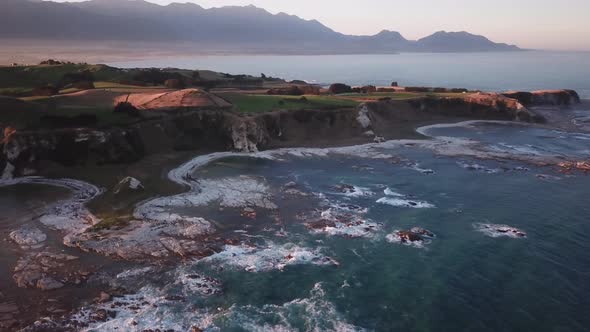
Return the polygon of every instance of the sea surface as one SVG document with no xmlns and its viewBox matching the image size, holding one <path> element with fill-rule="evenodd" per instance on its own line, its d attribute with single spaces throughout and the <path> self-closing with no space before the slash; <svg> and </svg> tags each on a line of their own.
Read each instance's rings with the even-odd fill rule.
<svg viewBox="0 0 590 332">
<path fill-rule="evenodd" d="M 590 158 L 590 135 L 499 123 L 472 122 L 458 125 L 425 127 L 420 131 L 434 138 L 430 141 L 398 141 L 355 147 L 327 149 L 287 149 L 246 156 L 226 153 L 201 156 L 176 169 L 175 174 L 195 185 L 182 200 L 197 202 L 205 185 L 257 182 L 261 184 L 251 189 L 246 185 L 225 192 L 223 197 L 198 206 L 169 205 L 170 212 L 209 219 L 224 237 L 235 239 L 213 255 L 202 259 L 187 259 L 172 265 L 130 264 L 113 274 L 102 276 L 111 283 L 131 289 L 133 294 L 117 299 L 117 317 L 89 325 L 91 331 L 139 331 L 150 329 L 186 331 L 194 326 L 206 331 L 587 331 L 590 324 L 590 219 L 590 175 L 578 171 L 565 172 L 555 164 L 543 165 L 539 160 L 584 160 Z M 19 205 L 26 211 L 32 205 L 12 199 L 14 187 L 0 188 L 0 202 L 11 205 L 11 215 L 17 215 Z M 421 241 L 404 241 L 399 232 L 414 229 Z M 239 202 L 244 199 L 251 206 L 259 204 L 263 196 L 268 208 L 243 209 Z M 4 230 L 14 226 L 8 218 L 0 219 Z M 89 309 L 82 309 L 74 316 L 84 320 Z M 157 203 L 165 208 L 166 197 L 159 197 Z M 36 190 L 37 198 L 51 193 Z M 509 158 L 496 159 L 497 152 Z M 257 215 L 239 215 L 254 210 Z"/>
<path fill-rule="evenodd" d="M 370 84 L 385 86 L 396 80 L 401 86 L 425 86 L 458 87 L 488 91 L 552 89 L 567 88 L 577 90 L 583 98 L 590 98 L 590 52 L 580 52 L 523 51 L 525 52 L 473 53 L 405 53 L 393 55 L 337 55 L 315 56 L 217 56 L 171 57 L 138 61 L 109 63 L 112 65 L 125 68 L 138 67 L 172 67 L 188 69 L 207 69 L 235 74 L 266 75 L 290 80 L 297 79 L 325 85 L 336 82 L 358 85 Z"/>
</svg>

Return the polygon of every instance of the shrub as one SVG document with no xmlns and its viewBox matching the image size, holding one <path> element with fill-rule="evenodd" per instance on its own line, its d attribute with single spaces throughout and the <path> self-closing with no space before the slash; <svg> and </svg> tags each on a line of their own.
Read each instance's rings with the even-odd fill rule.
<svg viewBox="0 0 590 332">
<path fill-rule="evenodd" d="M 139 116 L 139 110 L 129 102 L 119 102 L 115 107 L 113 111 L 115 113 L 120 113 L 127 114 L 131 116 Z"/>
<path fill-rule="evenodd" d="M 348 85 L 341 83 L 333 83 L 329 88 L 329 92 L 333 94 L 337 94 L 348 93 L 352 92 L 352 88 Z"/>
<path fill-rule="evenodd" d="M 54 86 L 50 85 L 46 85 L 46 86 L 37 87 L 32 90 L 32 96 L 50 96 L 55 95 L 59 93 L 59 89 Z"/>
<path fill-rule="evenodd" d="M 430 92 L 431 90 L 431 88 L 427 87 L 405 87 L 405 91 L 408 92 Z"/>
<path fill-rule="evenodd" d="M 84 90 L 94 89 L 95 87 L 93 82 L 91 81 L 80 81 L 72 84 L 72 87 L 77 89 Z"/>
<path fill-rule="evenodd" d="M 291 87 L 281 88 L 276 88 L 268 90 L 267 93 L 269 95 L 281 95 L 300 96 L 304 94 L 305 94 L 303 90 L 296 86 L 289 86 Z"/>
<path fill-rule="evenodd" d="M 185 88 L 185 85 L 183 81 L 179 79 L 174 78 L 172 79 L 167 79 L 164 83 L 165 87 L 169 89 L 181 89 Z"/>
</svg>

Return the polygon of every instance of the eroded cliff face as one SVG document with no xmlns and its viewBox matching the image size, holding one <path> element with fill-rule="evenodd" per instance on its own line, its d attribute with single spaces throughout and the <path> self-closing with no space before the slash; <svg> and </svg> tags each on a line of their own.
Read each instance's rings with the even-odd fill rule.
<svg viewBox="0 0 590 332">
<path fill-rule="evenodd" d="M 40 166 L 39 163 L 45 161 L 51 161 L 64 166 L 84 165 L 89 162 L 97 164 L 122 163 L 129 163 L 137 160 L 143 156 L 143 144 L 135 131 L 130 129 L 116 129 L 105 131 L 100 131 L 85 129 L 68 129 L 62 130 L 31 132 L 17 132 L 5 139 L 2 149 L 2 157 L 0 163 L 3 167 L 2 178 L 8 178 L 36 174 Z"/>
<path fill-rule="evenodd" d="M 51 161 L 64 166 L 95 164 L 132 163 L 146 155 L 177 150 L 223 151 L 231 150 L 248 152 L 281 147 L 358 144 L 384 139 L 400 138 L 413 133 L 414 127 L 426 122 L 454 119 L 485 119 L 540 122 L 543 118 L 528 109 L 517 100 L 498 94 L 477 94 L 459 98 L 423 98 L 404 101 L 382 100 L 363 104 L 356 108 L 332 110 L 314 110 L 282 111 L 250 115 L 243 115 L 224 110 L 204 110 L 176 113 L 153 120 L 148 120 L 123 128 L 111 128 L 107 130 L 77 129 L 68 129 L 13 133 L 1 141 L 0 172 L 3 177 L 22 176 L 40 173 L 42 161 Z"/>
<path fill-rule="evenodd" d="M 546 105 L 557 106 L 565 105 L 566 106 L 580 103 L 580 97 L 575 90 L 541 90 L 529 92 L 510 91 L 502 94 L 506 97 L 518 100 L 522 104 L 526 106 L 542 106 Z"/>
</svg>

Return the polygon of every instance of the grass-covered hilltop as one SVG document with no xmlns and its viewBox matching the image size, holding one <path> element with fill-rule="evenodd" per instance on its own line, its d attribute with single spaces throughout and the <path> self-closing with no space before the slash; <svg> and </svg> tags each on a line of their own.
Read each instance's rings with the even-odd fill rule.
<svg viewBox="0 0 590 332">
<path fill-rule="evenodd" d="M 0 96 L 16 98 L 12 101 L 5 98 L 3 107 L 10 103 L 17 103 L 16 99 L 25 102 L 12 106 L 22 109 L 16 114 L 4 111 L 0 120 L 7 124 L 25 129 L 43 128 L 42 119 L 49 117 L 72 118 L 83 116 L 90 121 L 91 116 L 97 118 L 92 122 L 98 125 L 126 124 L 141 120 L 141 114 L 132 117 L 114 112 L 114 99 L 118 96 L 133 93 L 159 93 L 188 88 L 196 88 L 213 93 L 231 103 L 234 111 L 244 113 L 258 113 L 281 110 L 352 108 L 364 101 L 383 98 L 406 99 L 428 96 L 462 96 L 464 89 L 453 93 L 440 88 L 432 90 L 414 88 L 407 92 L 403 89 L 365 87 L 354 89 L 343 86 L 337 95 L 326 89 L 299 81 L 287 82 L 281 79 L 263 76 L 233 75 L 204 70 L 187 70 L 171 68 L 121 69 L 103 65 L 81 64 L 48 60 L 33 66 L 20 66 L 0 67 Z"/>
<path fill-rule="evenodd" d="M 47 175 L 48 170 L 63 167 L 88 167 L 94 165 L 127 164 L 139 161 L 148 156 L 177 151 L 251 151 L 289 146 L 324 146 L 357 144 L 396 138 L 419 137 L 414 128 L 425 124 L 473 119 L 488 119 L 545 122 L 543 114 L 529 107 L 540 104 L 564 105 L 580 101 L 577 94 L 569 90 L 526 92 L 488 93 L 455 88 L 399 87 L 396 82 L 387 87 L 364 86 L 355 88 L 338 82 L 326 87 L 265 76 L 232 75 L 205 70 L 188 70 L 169 68 L 121 69 L 103 65 L 78 64 L 49 60 L 37 65 L 0 67 L 0 128 L 4 134 L 1 142 L 0 173 L 5 178 L 34 174 Z"/>
</svg>

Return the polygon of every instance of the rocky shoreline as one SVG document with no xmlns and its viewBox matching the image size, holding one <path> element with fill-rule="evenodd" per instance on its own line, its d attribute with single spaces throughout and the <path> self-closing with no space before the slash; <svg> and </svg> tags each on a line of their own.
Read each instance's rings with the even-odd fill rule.
<svg viewBox="0 0 590 332">
<path fill-rule="evenodd" d="M 483 150 L 467 141 L 438 139 L 388 141 L 407 134 L 398 131 L 401 126 L 412 129 L 419 124 L 470 119 L 545 123 L 545 118 L 532 106 L 525 106 L 517 100 L 494 94 L 480 94 L 467 98 L 424 98 L 405 101 L 382 100 L 364 103 L 355 109 L 284 111 L 244 116 L 221 110 L 180 110 L 163 118 L 145 121 L 125 128 L 111 128 L 107 130 L 83 129 L 8 133 L 3 141 L 4 185 L 33 182 L 62 186 L 74 190 L 74 198 L 56 205 L 55 211 L 45 214 L 40 223 L 60 232 L 66 246 L 124 261 L 135 262 L 160 262 L 209 257 L 234 262 L 234 255 L 251 259 L 251 252 L 268 253 L 267 260 L 245 267 L 253 269 L 278 268 L 308 260 L 320 265 L 338 265 L 331 258 L 305 248 L 281 247 L 276 258 L 276 248 L 262 247 L 218 234 L 213 220 L 185 215 L 173 209 L 202 206 L 214 201 L 219 203 L 219 209 L 238 210 L 243 218 L 256 218 L 257 213 L 280 224 L 275 202 L 278 196 L 304 199 L 311 194 L 298 189 L 297 183 L 285 183 L 280 192 L 273 191 L 261 177 L 234 177 L 211 182 L 193 179 L 191 174 L 200 167 L 217 159 L 233 155 L 272 159 L 285 155 L 312 155 L 343 154 L 371 158 L 393 158 L 380 152 L 380 147 L 420 146 L 445 156 L 474 156 L 480 158 L 514 158 L 500 152 Z M 47 180 L 26 175 L 43 173 L 41 166 L 48 160 L 65 167 L 89 163 L 104 164 L 123 164 L 137 161 L 149 155 L 178 150 L 204 149 L 235 152 L 220 152 L 195 158 L 168 173 L 168 178 L 177 184 L 188 187 L 189 191 L 178 195 L 152 199 L 140 203 L 126 221 L 117 227 L 88 231 L 101 220 L 86 209 L 86 203 L 101 193 L 102 189 L 73 180 Z M 34 228 L 21 228 L 9 237 L 29 253 L 20 258 L 14 272 L 14 280 L 19 287 L 35 288 L 47 291 L 86 282 L 96 272 L 76 263 L 79 257 L 45 250 L 43 232 Z M 363 219 L 363 213 L 350 205 L 321 211 L 305 226 L 312 232 L 349 237 L 370 236 L 382 226 Z M 391 241 L 418 246 L 429 242 L 433 235 L 421 228 L 390 233 Z M 400 194 L 386 193 L 389 197 L 383 204 L 412 208 L 433 207 L 429 203 L 409 198 Z M 573 93 L 566 102 L 560 91 L 557 97 L 546 96 L 532 103 L 567 105 L 577 101 Z M 134 178 L 125 178 L 113 191 L 142 190 L 142 183 Z M 319 141 L 338 145 L 351 143 L 364 145 L 323 149 L 306 147 Z M 500 226 L 490 230 L 522 237 L 520 231 Z M 96 321 L 107 320 L 109 311 L 91 313 Z M 550 159 L 522 156 L 522 161 L 541 163 Z M 357 188 L 344 186 L 337 190 L 345 194 L 355 194 Z M 18 317 L 18 310 L 9 311 L 11 317 Z M 10 309 L 12 304 L 2 303 L 0 308 Z"/>
<path fill-rule="evenodd" d="M 4 136 L 1 146 L 0 167 L 3 179 L 36 174 L 43 175 L 43 164 L 48 162 L 67 167 L 78 165 L 130 164 L 148 155 L 177 151 L 197 150 L 254 152 L 282 147 L 331 146 L 350 145 L 392 139 L 417 137 L 411 134 L 414 128 L 421 124 L 473 119 L 482 120 L 501 120 L 540 123 L 546 122 L 546 118 L 533 107 L 538 105 L 567 106 L 579 102 L 579 98 L 573 90 L 557 90 L 528 93 L 523 92 L 502 94 L 478 93 L 461 98 L 428 97 L 402 101 L 386 99 L 364 103 L 355 109 L 280 111 L 250 115 L 238 114 L 225 109 L 192 109 L 181 105 L 155 119 L 147 119 L 131 126 L 102 129 L 80 128 L 34 131 L 14 131 L 9 127 L 3 128 Z"/>
</svg>

